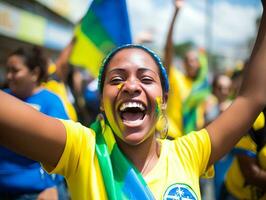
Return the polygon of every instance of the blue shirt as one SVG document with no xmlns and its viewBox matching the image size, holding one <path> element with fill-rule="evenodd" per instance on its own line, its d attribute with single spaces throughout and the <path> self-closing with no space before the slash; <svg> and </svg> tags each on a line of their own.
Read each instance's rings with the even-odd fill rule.
<svg viewBox="0 0 266 200">
<path fill-rule="evenodd" d="M 3 147 L 0 147 L 0 192 L 11 192 L 15 194 L 17 193 L 38 192 L 50 187 L 54 186 L 63 180 L 63 176 L 53 175 L 48 175 L 42 168 L 38 162 L 32 160 L 18 154 Z M 45 89 L 43 89 L 38 92 L 27 98 L 21 100 L 27 103 L 32 106 L 39 111 L 47 115 L 58 118 L 63 119 L 69 119 L 62 102 L 59 97 L 55 94 Z M 4 91 L 12 95 L 14 94 L 8 89 Z"/>
</svg>

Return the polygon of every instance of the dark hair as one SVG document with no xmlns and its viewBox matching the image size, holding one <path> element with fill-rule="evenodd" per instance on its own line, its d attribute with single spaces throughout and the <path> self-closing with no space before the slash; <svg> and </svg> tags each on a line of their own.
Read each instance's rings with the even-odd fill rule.
<svg viewBox="0 0 266 200">
<path fill-rule="evenodd" d="M 27 50 L 23 48 L 19 48 L 10 54 L 9 55 L 8 57 L 13 56 L 18 56 L 22 58 L 26 67 L 31 71 L 32 71 L 37 68 L 41 69 L 40 70 L 40 73 L 38 79 L 37 78 L 38 83 L 40 83 L 47 80 L 48 74 L 48 62 L 47 58 L 43 53 L 42 49 L 40 47 L 34 46 L 33 47 Z"/>
<path fill-rule="evenodd" d="M 101 94 L 102 94 L 103 90 L 103 87 L 105 79 L 105 73 L 107 66 L 112 58 L 113 58 L 115 54 L 124 49 L 134 48 L 139 49 L 141 49 L 148 53 L 153 59 L 157 65 L 159 69 L 160 73 L 160 78 L 162 86 L 163 91 L 164 93 L 169 91 L 169 83 L 167 73 L 162 63 L 160 58 L 151 50 L 141 45 L 133 44 L 127 44 L 116 48 L 107 55 L 103 62 L 103 64 L 100 70 L 98 78 L 98 88 Z"/>
</svg>

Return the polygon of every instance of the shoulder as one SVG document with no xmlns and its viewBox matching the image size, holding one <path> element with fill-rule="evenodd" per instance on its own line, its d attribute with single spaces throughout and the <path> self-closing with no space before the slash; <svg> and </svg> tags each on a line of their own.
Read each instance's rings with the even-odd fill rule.
<svg viewBox="0 0 266 200">
<path fill-rule="evenodd" d="M 177 137 L 176 139 L 172 140 L 162 140 L 161 142 L 163 146 L 167 146 L 170 148 L 175 148 L 175 151 L 187 151 L 189 152 L 194 151 L 198 151 L 198 149 L 201 149 L 207 147 L 205 148 L 210 149 L 211 144 L 210 140 L 209 135 L 206 129 L 203 129 L 199 131 L 194 131 L 186 135 L 181 137 Z"/>
<path fill-rule="evenodd" d="M 176 139 L 176 143 L 178 143 L 183 144 L 181 143 L 188 144 L 193 144 L 191 145 L 199 143 L 205 144 L 206 143 L 210 143 L 210 140 L 209 135 L 206 129 L 202 129 L 199 131 L 194 131 L 182 137 Z"/>
<path fill-rule="evenodd" d="M 43 96 L 49 97 L 50 98 L 59 99 L 58 95 L 55 93 L 45 88 L 43 88 L 40 92 L 39 94 Z"/>
<path fill-rule="evenodd" d="M 174 147 L 176 152 L 180 154 L 180 152 L 182 152 L 182 156 L 187 157 L 187 159 L 194 159 L 193 162 L 205 162 L 204 167 L 207 165 L 211 152 L 211 143 L 209 135 L 206 129 L 202 129 L 202 130 L 194 132 L 192 132 L 187 135 L 181 137 L 174 140 Z"/>
<path fill-rule="evenodd" d="M 38 95 L 44 100 L 45 100 L 45 101 L 47 105 L 60 106 L 58 105 L 63 106 L 63 103 L 60 97 L 55 93 L 51 91 L 44 88 L 45 89 L 42 89 Z"/>
<path fill-rule="evenodd" d="M 85 126 L 78 122 L 75 122 L 71 120 L 60 120 L 63 124 L 67 132 L 67 133 L 80 134 L 80 133 L 91 134 L 95 136 L 95 132 L 91 129 Z"/>
</svg>

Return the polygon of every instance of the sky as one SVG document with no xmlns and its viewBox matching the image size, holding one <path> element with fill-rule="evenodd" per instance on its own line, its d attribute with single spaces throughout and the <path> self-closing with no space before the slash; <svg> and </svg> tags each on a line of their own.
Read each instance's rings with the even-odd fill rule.
<svg viewBox="0 0 266 200">
<path fill-rule="evenodd" d="M 214 52 L 229 58 L 237 59 L 246 57 L 249 53 L 249 49 L 247 49 L 247 41 L 256 35 L 256 30 L 255 21 L 261 14 L 262 10 L 260 0 L 185 0 L 184 6 L 182 8 L 176 21 L 174 32 L 174 42 L 178 44 L 187 41 L 193 41 L 197 46 L 210 49 Z M 127 0 L 128 11 L 129 15 L 133 38 L 136 39 L 142 32 L 148 32 L 152 34 L 155 48 L 162 50 L 164 45 L 168 28 L 174 9 L 173 0 Z M 208 13 L 206 10 L 206 6 L 207 1 L 209 2 Z M 209 30 L 207 34 L 205 30 Z"/>
</svg>

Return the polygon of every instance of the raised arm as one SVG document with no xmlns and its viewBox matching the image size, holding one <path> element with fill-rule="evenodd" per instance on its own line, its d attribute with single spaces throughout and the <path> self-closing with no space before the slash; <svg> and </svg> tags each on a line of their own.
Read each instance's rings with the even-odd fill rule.
<svg viewBox="0 0 266 200">
<path fill-rule="evenodd" d="M 69 44 L 62 50 L 59 56 L 55 62 L 56 68 L 56 73 L 57 75 L 60 79 L 61 80 L 65 82 L 66 81 L 69 69 L 68 68 L 68 62 L 72 52 L 74 46 L 77 38 L 73 37 Z"/>
<path fill-rule="evenodd" d="M 66 140 L 66 134 L 65 129 L 62 123 L 58 120 L 54 118 L 49 117 L 37 111 L 23 102 L 5 93 L 0 90 L 0 97 L 1 101 L 0 106 L 0 144 L 32 159 L 54 167 L 58 162 L 60 157 L 63 152 Z"/>
<path fill-rule="evenodd" d="M 175 3 L 175 9 L 170 25 L 167 36 L 164 52 L 164 65 L 168 74 L 172 63 L 173 57 L 173 32 L 174 26 L 176 19 L 176 17 L 179 11 L 183 4 L 183 0 L 176 0 Z"/>
<path fill-rule="evenodd" d="M 207 127 L 210 137 L 212 145 L 212 151 L 210 159 L 209 164 L 212 164 L 219 159 L 232 148 L 243 135 L 247 133 L 248 129 L 249 129 L 256 118 L 262 110 L 266 103 L 266 55 L 266 22 L 265 5 L 264 10 L 256 42 L 248 63 L 247 67 L 244 72 L 244 78 L 242 86 L 240 91 L 237 97 L 230 107 L 225 111 L 215 120 L 210 124 Z M 262 0 L 263 4 L 265 4 L 265 0 Z"/>
</svg>

